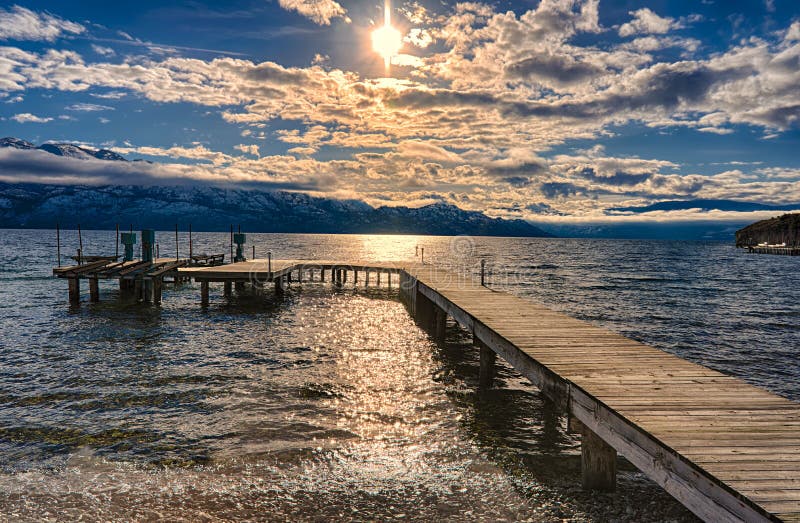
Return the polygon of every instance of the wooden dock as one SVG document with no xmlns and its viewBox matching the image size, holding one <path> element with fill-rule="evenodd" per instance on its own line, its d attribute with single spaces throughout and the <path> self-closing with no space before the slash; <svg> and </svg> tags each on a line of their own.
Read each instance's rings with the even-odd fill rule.
<svg viewBox="0 0 800 523">
<path fill-rule="evenodd" d="M 119 281 L 120 294 L 148 302 L 161 303 L 163 280 L 169 276 L 175 281 L 179 281 L 178 268 L 186 266 L 199 266 L 206 267 L 221 264 L 224 259 L 224 254 L 193 256 L 189 258 L 160 258 L 150 261 L 137 260 L 117 261 L 119 256 L 89 256 L 77 258 L 76 261 L 87 261 L 77 265 L 53 268 L 53 275 L 68 280 L 69 298 L 71 304 L 76 305 L 80 303 L 80 286 L 81 280 L 89 281 L 90 301 L 95 302 L 100 301 L 99 280 L 115 279 Z"/>
<path fill-rule="evenodd" d="M 232 285 L 262 287 L 271 282 L 280 294 L 290 281 L 327 281 L 340 286 L 349 282 L 365 284 L 397 283 L 401 297 L 418 323 L 433 336 L 443 340 L 448 316 L 472 334 L 474 344 L 480 347 L 480 385 L 491 386 L 498 354 L 542 391 L 569 419 L 569 428 L 581 434 L 583 486 L 588 489 L 614 490 L 617 454 L 622 455 L 702 519 L 715 522 L 754 521 L 800 521 L 800 405 L 739 380 L 512 295 L 487 288 L 467 277 L 432 266 L 406 262 L 379 263 L 295 260 L 255 260 L 216 267 L 177 267 L 177 275 L 200 281 L 202 305 L 209 305 L 209 284 L 220 281 L 229 295 Z"/>
<path fill-rule="evenodd" d="M 748 252 L 758 254 L 764 254 L 783 255 L 796 256 L 800 255 L 800 247 L 761 246 L 747 246 Z"/>
</svg>

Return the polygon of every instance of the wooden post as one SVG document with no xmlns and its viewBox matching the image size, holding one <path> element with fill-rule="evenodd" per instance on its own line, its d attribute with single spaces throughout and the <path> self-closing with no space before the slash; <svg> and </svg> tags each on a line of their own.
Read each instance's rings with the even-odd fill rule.
<svg viewBox="0 0 800 523">
<path fill-rule="evenodd" d="M 379 286 L 381 285 L 381 272 L 380 270 L 376 270 L 376 285 Z"/>
<path fill-rule="evenodd" d="M 201 283 L 201 306 L 209 306 L 209 282 L 204 279 Z"/>
<path fill-rule="evenodd" d="M 481 261 L 480 280 L 481 286 L 485 286 L 485 261 L 483 258 Z"/>
<path fill-rule="evenodd" d="M 418 290 L 416 292 L 415 304 L 416 303 L 414 311 L 415 313 L 415 319 L 422 329 L 429 333 L 432 329 L 434 316 L 434 308 L 435 306 L 433 302 Z"/>
<path fill-rule="evenodd" d="M 80 224 L 78 224 L 79 247 L 78 256 L 78 264 L 81 265 L 82 263 L 83 248 L 82 245 L 82 237 Z"/>
<path fill-rule="evenodd" d="M 193 255 L 192 233 L 192 231 L 191 222 L 189 225 L 189 256 L 190 262 Z"/>
<path fill-rule="evenodd" d="M 354 269 L 354 279 L 353 281 L 354 285 L 357 285 L 358 281 L 358 270 Z"/>
<path fill-rule="evenodd" d="M 581 441 L 582 487 L 586 490 L 595 490 L 613 492 L 616 486 L 616 450 L 583 424 Z"/>
<path fill-rule="evenodd" d="M 231 223 L 230 230 L 230 259 L 232 263 L 234 261 L 233 242 L 233 234 L 234 234 L 233 230 L 233 226 Z"/>
<path fill-rule="evenodd" d="M 325 282 L 325 268 L 323 267 L 321 267 L 320 272 L 320 280 L 321 282 Z"/>
<path fill-rule="evenodd" d="M 76 305 L 80 303 L 80 281 L 78 277 L 74 277 L 68 279 L 69 300 L 71 304 Z"/>
<path fill-rule="evenodd" d="M 369 284 L 369 277 L 370 271 L 367 269 L 365 269 L 364 285 L 366 288 Z"/>
<path fill-rule="evenodd" d="M 446 327 L 447 315 L 445 311 L 438 306 L 434 305 L 434 311 L 435 313 L 434 318 L 433 333 L 434 337 L 438 343 L 444 342 L 446 334 Z"/>
<path fill-rule="evenodd" d="M 134 294 L 135 298 L 137 301 L 142 299 L 142 290 L 143 284 L 142 286 L 143 281 L 142 278 L 138 277 L 134 277 Z"/>
<path fill-rule="evenodd" d="M 284 278 L 283 277 L 279 277 L 275 279 L 275 293 L 278 295 L 283 295 L 285 290 Z"/>
<path fill-rule="evenodd" d="M 90 302 L 100 302 L 99 293 L 99 283 L 97 277 L 89 277 Z"/>
<path fill-rule="evenodd" d="M 143 295 L 143 301 L 146 303 L 151 303 L 153 296 L 153 279 L 143 279 L 142 285 Z"/>
<path fill-rule="evenodd" d="M 119 225 L 117 222 L 116 226 L 115 247 L 115 257 L 118 258 L 119 256 Z"/>
<path fill-rule="evenodd" d="M 176 261 L 180 260 L 179 255 L 179 239 L 178 228 L 178 224 L 176 224 L 175 227 L 176 248 Z"/>
<path fill-rule="evenodd" d="M 58 267 L 61 267 L 61 263 L 60 244 L 60 226 L 57 222 L 57 259 Z"/>
<path fill-rule="evenodd" d="M 421 248 L 421 263 L 424 264 L 424 248 L 425 247 Z"/>
<path fill-rule="evenodd" d="M 491 388 L 493 384 L 495 374 L 496 354 L 493 350 L 480 341 L 476 344 L 480 347 L 479 388 Z"/>
<path fill-rule="evenodd" d="M 153 288 L 153 302 L 156 304 L 160 304 L 162 300 L 162 285 L 163 281 L 161 277 L 157 277 L 152 280 Z"/>
<path fill-rule="evenodd" d="M 229 297 L 231 296 L 232 292 L 232 285 L 231 281 L 225 281 L 224 284 L 224 296 Z"/>
<path fill-rule="evenodd" d="M 347 283 L 348 275 L 348 270 L 346 269 L 342 269 L 342 283 L 346 284 Z"/>
<path fill-rule="evenodd" d="M 255 245 L 253 245 L 252 248 L 252 258 L 254 261 L 255 257 Z"/>
</svg>

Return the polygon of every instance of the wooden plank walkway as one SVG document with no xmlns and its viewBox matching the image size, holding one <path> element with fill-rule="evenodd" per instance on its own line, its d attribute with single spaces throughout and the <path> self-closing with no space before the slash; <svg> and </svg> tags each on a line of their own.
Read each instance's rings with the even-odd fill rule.
<svg viewBox="0 0 800 523">
<path fill-rule="evenodd" d="M 413 308 L 419 308 L 419 300 L 429 300 L 474 333 L 476 340 L 487 345 L 583 424 L 703 519 L 710 521 L 800 521 L 800 405 L 736 379 L 506 293 L 493 291 L 458 275 L 428 266 L 409 267 L 408 280 L 404 288 Z"/>
</svg>

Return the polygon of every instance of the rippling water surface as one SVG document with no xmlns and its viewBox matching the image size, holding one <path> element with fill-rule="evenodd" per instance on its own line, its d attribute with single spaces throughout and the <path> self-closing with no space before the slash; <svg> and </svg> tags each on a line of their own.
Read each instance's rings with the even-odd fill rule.
<svg viewBox="0 0 800 523">
<path fill-rule="evenodd" d="M 680 505 L 632 469 L 624 469 L 615 495 L 586 494 L 579 490 L 579 445 L 565 430 L 564 422 L 532 386 L 504 365 L 494 390 L 477 391 L 478 356 L 467 334 L 451 325 L 446 343 L 437 346 L 411 320 L 393 288 L 293 284 L 286 296 L 244 291 L 227 300 L 213 284 L 210 308 L 202 310 L 197 285 L 167 286 L 161 307 L 120 301 L 115 282 L 101 284 L 101 303 L 69 307 L 65 283 L 49 276 L 55 262 L 54 231 L 0 231 L 0 517 L 9 520 L 120 520 L 165 518 L 172 520 L 367 520 L 401 518 L 420 520 L 645 521 L 692 520 Z M 704 243 L 586 240 L 251 234 L 259 257 L 271 251 L 275 258 L 397 260 L 414 258 L 415 246 L 425 247 L 427 261 L 476 274 L 481 257 L 487 260 L 490 284 L 754 383 L 795 400 L 800 400 L 800 310 L 794 278 L 800 259 L 788 257 L 748 255 L 726 244 Z M 114 253 L 114 232 L 83 232 L 84 253 Z M 194 252 L 228 252 L 228 234 L 194 233 Z M 158 234 L 161 255 L 175 252 L 174 233 Z M 78 246 L 76 232 L 61 232 L 64 257 Z M 186 255 L 188 238 L 181 233 L 180 248 Z"/>
</svg>

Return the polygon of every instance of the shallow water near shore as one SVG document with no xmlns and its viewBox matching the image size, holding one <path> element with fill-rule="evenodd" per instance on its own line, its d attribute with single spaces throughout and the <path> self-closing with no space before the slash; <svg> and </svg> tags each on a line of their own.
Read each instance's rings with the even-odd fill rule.
<svg viewBox="0 0 800 523">
<path fill-rule="evenodd" d="M 413 323 L 394 288 L 331 288 L 329 284 L 295 283 L 284 297 L 246 291 L 227 299 L 213 283 L 210 308 L 200 309 L 198 285 L 166 286 L 161 307 L 119 301 L 115 281 L 101 284 L 101 303 L 69 307 L 65 282 L 53 278 L 55 232 L 2 230 L 0 236 L 2 301 L 0 312 L 0 518 L 8 520 L 313 520 L 440 519 L 470 521 L 638 521 L 693 520 L 679 504 L 633 469 L 622 470 L 616 495 L 581 493 L 578 441 L 567 433 L 564 421 L 528 382 L 502 363 L 495 389 L 477 390 L 478 356 L 467 334 L 451 324 L 446 343 L 437 345 Z M 424 247 L 427 261 L 476 275 L 482 258 L 487 260 L 489 284 L 738 377 L 792 399 L 800 400 L 800 310 L 794 276 L 797 258 L 750 255 L 721 243 L 589 240 L 248 234 L 260 258 L 269 250 L 275 258 L 386 260 L 414 259 L 415 246 Z M 86 254 L 114 253 L 114 232 L 90 231 L 81 236 Z M 193 252 L 229 252 L 227 233 L 194 233 Z M 158 233 L 160 254 L 175 253 L 174 233 Z M 61 232 L 64 256 L 78 245 L 75 231 Z M 180 234 L 180 255 L 188 253 L 188 236 Z"/>
</svg>

